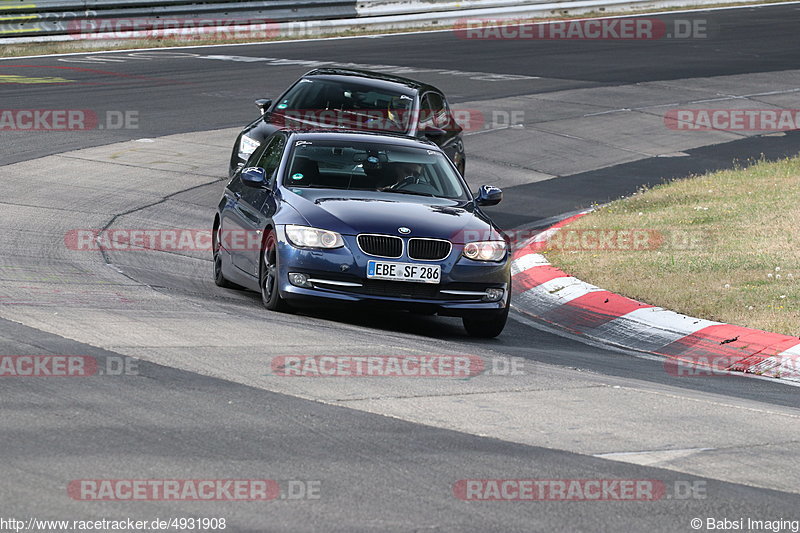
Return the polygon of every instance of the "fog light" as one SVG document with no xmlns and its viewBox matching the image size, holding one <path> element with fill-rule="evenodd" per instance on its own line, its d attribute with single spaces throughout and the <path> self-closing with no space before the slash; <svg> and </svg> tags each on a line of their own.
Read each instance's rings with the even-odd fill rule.
<svg viewBox="0 0 800 533">
<path fill-rule="evenodd" d="M 308 280 L 308 275 L 301 273 L 289 273 L 288 277 L 291 284 L 300 287 L 307 288 L 311 288 L 312 284 Z"/>
<path fill-rule="evenodd" d="M 501 300 L 504 294 L 504 289 L 500 288 L 490 288 L 485 290 L 485 295 L 482 299 L 488 302 L 495 302 Z"/>
</svg>

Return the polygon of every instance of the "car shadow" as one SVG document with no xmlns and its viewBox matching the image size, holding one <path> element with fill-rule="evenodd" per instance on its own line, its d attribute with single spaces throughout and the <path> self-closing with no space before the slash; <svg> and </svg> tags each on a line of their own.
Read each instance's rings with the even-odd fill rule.
<svg viewBox="0 0 800 533">
<path fill-rule="evenodd" d="M 409 334 L 441 340 L 449 340 L 491 346 L 507 345 L 513 337 L 505 332 L 495 339 L 482 339 L 471 337 L 465 331 L 460 318 L 423 314 L 377 307 L 365 307 L 345 304 L 340 306 L 300 307 L 292 308 L 291 315 L 368 328 L 378 331 Z M 227 289 L 214 296 L 223 298 L 232 304 L 245 304 L 264 311 L 268 315 L 274 313 L 264 309 L 259 293 L 248 290 Z M 518 329 L 519 325 L 509 319 L 506 331 Z M 287 316 L 287 313 L 279 313 L 278 316 Z"/>
<path fill-rule="evenodd" d="M 299 308 L 295 310 L 295 314 L 336 322 L 390 332 L 405 333 L 442 339 L 464 340 L 469 338 L 463 328 L 459 318 L 420 314 L 406 311 L 390 310 L 371 308 L 354 308 L 345 306 L 337 308 Z"/>
</svg>

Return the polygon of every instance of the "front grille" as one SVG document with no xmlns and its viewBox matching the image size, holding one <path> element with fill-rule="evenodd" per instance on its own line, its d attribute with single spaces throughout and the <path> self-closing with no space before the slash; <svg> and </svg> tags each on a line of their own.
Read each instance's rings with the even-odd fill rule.
<svg viewBox="0 0 800 533">
<path fill-rule="evenodd" d="M 341 292 L 355 293 L 366 296 L 380 296 L 394 298 L 443 300 L 451 301 L 456 300 L 467 301 L 481 299 L 477 296 L 444 294 L 438 292 L 443 289 L 458 290 L 481 291 L 485 290 L 485 284 L 452 283 L 444 285 L 386 280 L 369 280 L 361 280 L 362 286 L 358 287 L 336 287 L 335 290 Z"/>
<path fill-rule="evenodd" d="M 402 282 L 386 280 L 367 280 L 363 287 L 359 289 L 359 293 L 371 296 L 379 296 L 405 298 L 434 299 L 439 298 L 439 286 L 434 284 L 429 284 L 410 282 Z"/>
<path fill-rule="evenodd" d="M 397 258 L 401 257 L 403 248 L 403 241 L 399 237 L 380 235 L 361 234 L 357 236 L 357 241 L 360 248 L 364 253 L 369 255 L 388 258 Z"/>
<path fill-rule="evenodd" d="M 412 238 L 409 242 L 408 256 L 413 259 L 420 260 L 440 260 L 444 259 L 449 255 L 452 246 L 449 241 L 436 239 Z"/>
</svg>

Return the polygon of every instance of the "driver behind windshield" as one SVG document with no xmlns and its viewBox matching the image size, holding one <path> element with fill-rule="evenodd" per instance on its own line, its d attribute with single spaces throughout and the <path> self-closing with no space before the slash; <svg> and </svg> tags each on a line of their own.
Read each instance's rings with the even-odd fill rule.
<svg viewBox="0 0 800 533">
<path fill-rule="evenodd" d="M 422 172 L 422 165 L 418 163 L 399 162 L 389 164 L 383 183 L 378 184 L 377 189 L 379 190 L 395 188 L 405 183 L 418 183 Z"/>
</svg>

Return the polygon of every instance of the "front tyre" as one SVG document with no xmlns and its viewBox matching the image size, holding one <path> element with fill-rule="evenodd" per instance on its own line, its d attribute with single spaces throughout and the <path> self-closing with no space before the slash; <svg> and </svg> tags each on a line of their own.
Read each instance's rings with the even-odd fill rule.
<svg viewBox="0 0 800 533">
<path fill-rule="evenodd" d="M 261 257 L 260 266 L 260 283 L 262 302 L 266 308 L 273 311 L 284 312 L 290 311 L 290 307 L 280 295 L 278 267 L 279 256 L 277 250 L 277 241 L 274 233 L 270 232 L 267 237 Z"/>
<path fill-rule="evenodd" d="M 474 317 L 463 317 L 462 320 L 465 329 L 469 336 L 480 338 L 493 338 L 498 336 L 503 330 L 506 324 L 509 312 L 509 307 L 507 306 L 502 312 L 489 319 Z"/>
<path fill-rule="evenodd" d="M 507 322 L 510 308 L 511 298 L 511 278 L 507 285 L 507 296 L 505 309 L 498 313 L 492 313 L 488 318 L 477 316 L 466 316 L 461 319 L 465 329 L 470 336 L 480 338 L 493 338 L 498 336 L 503 330 Z"/>
</svg>

